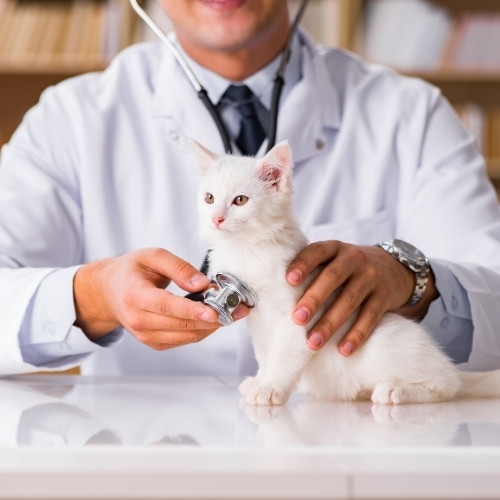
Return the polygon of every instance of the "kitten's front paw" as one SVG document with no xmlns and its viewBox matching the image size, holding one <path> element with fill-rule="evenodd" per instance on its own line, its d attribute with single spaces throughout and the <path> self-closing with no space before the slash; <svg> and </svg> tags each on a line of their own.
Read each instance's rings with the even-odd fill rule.
<svg viewBox="0 0 500 500">
<path fill-rule="evenodd" d="M 277 390 L 272 387 L 263 385 L 257 385 L 250 390 L 246 395 L 245 400 L 246 403 L 252 405 L 260 405 L 264 406 L 275 405 L 282 405 L 286 403 L 289 397 L 289 394 L 283 391 Z"/>
<path fill-rule="evenodd" d="M 240 394 L 245 395 L 249 393 L 258 383 L 258 379 L 255 377 L 247 377 L 239 386 L 239 390 Z"/>
<path fill-rule="evenodd" d="M 403 389 L 399 387 L 394 384 L 388 383 L 381 383 L 376 385 L 372 394 L 371 399 L 373 403 L 378 404 L 390 405 L 393 404 L 395 405 L 407 402 L 406 400 Z"/>
</svg>

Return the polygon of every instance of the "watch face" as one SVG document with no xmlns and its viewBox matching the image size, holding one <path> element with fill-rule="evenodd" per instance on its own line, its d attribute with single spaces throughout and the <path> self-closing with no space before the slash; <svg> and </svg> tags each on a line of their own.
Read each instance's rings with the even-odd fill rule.
<svg viewBox="0 0 500 500">
<path fill-rule="evenodd" d="M 402 240 L 396 239 L 393 240 L 393 244 L 397 251 L 406 257 L 411 265 L 419 269 L 427 265 L 427 260 L 422 252 L 412 245 Z"/>
</svg>

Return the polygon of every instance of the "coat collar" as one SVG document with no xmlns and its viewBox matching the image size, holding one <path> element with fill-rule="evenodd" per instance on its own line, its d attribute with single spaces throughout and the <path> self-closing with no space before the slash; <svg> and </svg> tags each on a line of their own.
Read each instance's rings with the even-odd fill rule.
<svg viewBox="0 0 500 500">
<path fill-rule="evenodd" d="M 323 57 L 309 36 L 300 31 L 302 50 L 302 78 L 294 87 L 281 105 L 278 121 L 277 141 L 288 140 L 294 152 L 295 161 L 303 160 L 321 152 L 322 146 L 326 143 L 329 129 L 337 129 L 340 125 L 340 111 L 339 94 L 332 82 Z M 219 155 L 224 152 L 222 142 L 209 114 L 200 99 L 193 99 L 194 91 L 189 81 L 171 54 L 165 49 L 154 84 L 153 115 L 167 120 L 170 132 L 176 132 L 199 142 Z"/>
</svg>

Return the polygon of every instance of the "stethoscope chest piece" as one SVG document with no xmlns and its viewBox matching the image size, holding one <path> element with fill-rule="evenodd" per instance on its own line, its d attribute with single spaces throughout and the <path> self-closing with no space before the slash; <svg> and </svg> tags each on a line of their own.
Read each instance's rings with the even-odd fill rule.
<svg viewBox="0 0 500 500">
<path fill-rule="evenodd" d="M 245 283 L 233 275 L 225 272 L 218 272 L 215 277 L 215 281 L 219 288 L 210 288 L 205 292 L 204 303 L 216 310 L 219 316 L 219 321 L 222 325 L 227 326 L 233 323 L 232 312 L 242 303 L 250 307 L 254 307 L 257 302 L 257 296 L 253 290 Z"/>
</svg>

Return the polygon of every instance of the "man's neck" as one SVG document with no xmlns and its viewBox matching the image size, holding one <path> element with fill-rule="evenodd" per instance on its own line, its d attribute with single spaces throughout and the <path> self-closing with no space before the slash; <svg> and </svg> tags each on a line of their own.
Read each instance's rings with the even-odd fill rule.
<svg viewBox="0 0 500 500">
<path fill-rule="evenodd" d="M 255 73 L 272 61 L 285 47 L 288 35 L 288 31 L 283 31 L 275 35 L 273 40 L 262 40 L 251 47 L 246 47 L 242 50 L 228 51 L 208 49 L 192 43 L 179 33 L 177 35 L 178 40 L 185 52 L 195 61 L 202 66 L 231 81 L 237 82 L 242 81 Z"/>
<path fill-rule="evenodd" d="M 230 81 L 239 82 L 252 75 L 268 64 L 280 51 L 266 54 L 266 58 L 257 59 L 247 52 L 241 53 L 231 53 L 223 54 L 219 52 L 210 55 L 210 57 L 201 57 L 196 53 L 185 48 L 186 52 L 197 62 L 201 65 L 225 78 Z"/>
</svg>

